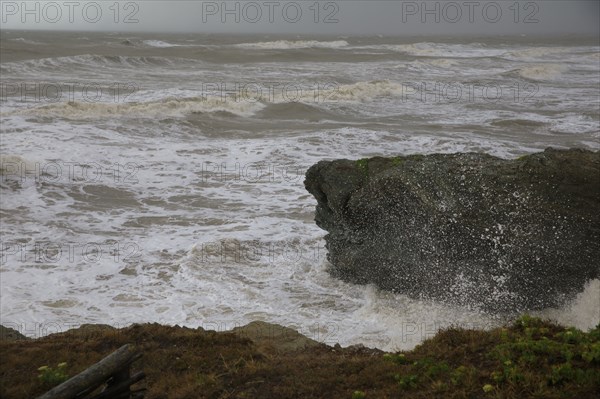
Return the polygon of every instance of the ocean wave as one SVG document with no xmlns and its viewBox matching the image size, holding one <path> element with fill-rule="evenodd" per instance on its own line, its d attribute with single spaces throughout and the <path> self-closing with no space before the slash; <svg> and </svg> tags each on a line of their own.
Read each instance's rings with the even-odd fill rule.
<svg viewBox="0 0 600 399">
<path fill-rule="evenodd" d="M 65 102 L 47 105 L 9 113 L 19 115 L 32 116 L 58 117 L 73 120 L 121 117 L 140 118 L 173 117 L 181 117 L 195 113 L 227 112 L 239 116 L 250 116 L 262 109 L 264 105 L 258 102 L 226 101 L 219 97 L 212 97 L 206 96 L 180 99 L 171 97 L 156 101 L 142 102 L 118 103 L 98 102 L 94 103 L 88 102 Z"/>
<path fill-rule="evenodd" d="M 550 80 L 554 80 L 561 77 L 562 74 L 567 70 L 566 66 L 557 64 L 537 64 L 533 65 L 529 65 L 518 69 L 516 71 L 518 75 L 526 79 L 538 81 Z"/>
<path fill-rule="evenodd" d="M 158 40 L 144 40 L 143 43 L 147 46 L 159 48 L 179 47 L 183 45 L 169 43 L 164 41 Z"/>
<path fill-rule="evenodd" d="M 408 64 L 408 68 L 416 71 L 431 70 L 441 70 L 439 69 L 449 70 L 457 64 L 457 61 L 452 59 L 440 58 L 432 58 L 428 59 L 421 59 L 413 61 Z"/>
<path fill-rule="evenodd" d="M 518 119 L 497 119 L 491 122 L 491 125 L 502 128 L 516 128 L 533 129 L 537 129 L 542 128 L 547 126 L 546 122 L 538 120 L 526 119 L 522 119 L 516 118 Z"/>
<path fill-rule="evenodd" d="M 231 93 L 224 95 L 205 93 L 200 94 L 190 90 L 180 92 L 176 90 L 157 91 L 144 91 L 137 93 L 135 97 L 126 102 L 115 103 L 108 100 L 94 102 L 76 101 L 49 103 L 24 109 L 6 110 L 0 116 L 21 116 L 56 117 L 70 119 L 90 119 L 112 117 L 136 118 L 157 117 L 181 117 L 194 113 L 228 112 L 232 114 L 244 117 L 252 116 L 270 105 L 293 104 L 293 108 L 277 108 L 278 112 L 282 112 L 292 119 L 295 112 L 300 116 L 310 119 L 314 117 L 320 119 L 332 117 L 327 111 L 321 108 L 319 104 L 336 103 L 353 103 L 370 101 L 382 97 L 398 97 L 405 93 L 407 88 L 405 83 L 386 80 L 376 80 L 372 81 L 361 81 L 351 84 L 340 85 L 333 82 L 319 89 L 311 86 L 304 87 L 298 86 L 296 90 L 288 91 L 280 90 L 266 95 L 247 97 L 240 93 Z M 312 108 L 297 107 L 298 104 L 308 105 Z M 268 111 L 274 111 L 272 105 Z M 274 117 L 278 116 L 270 113 Z"/>
<path fill-rule="evenodd" d="M 396 52 L 403 53 L 414 56 L 433 57 L 473 58 L 480 57 L 495 57 L 504 54 L 505 50 L 488 48 L 479 43 L 473 43 L 465 45 L 461 44 L 450 44 L 426 42 L 408 44 L 385 44 L 366 47 L 371 48 Z"/>
<path fill-rule="evenodd" d="M 0 176 L 11 175 L 20 176 L 22 173 L 35 171 L 35 165 L 33 161 L 22 156 L 14 154 L 0 154 Z"/>
<path fill-rule="evenodd" d="M 563 54 L 572 51 L 568 48 L 564 47 L 533 47 L 529 48 L 521 49 L 514 51 L 509 51 L 504 54 L 504 58 L 512 59 L 525 60 L 531 60 L 536 59 Z"/>
<path fill-rule="evenodd" d="M 129 56 L 85 54 L 81 55 L 49 58 L 33 59 L 30 60 L 4 63 L 0 65 L 0 70 L 4 73 L 13 73 L 17 74 L 54 70 L 62 70 L 67 67 L 72 68 L 75 66 L 95 68 L 102 66 L 122 66 L 129 67 L 152 66 L 159 66 L 172 65 L 177 59 L 163 57 L 149 56 Z"/>
<path fill-rule="evenodd" d="M 344 40 L 328 41 L 304 40 L 293 41 L 285 40 L 277 40 L 279 41 L 247 43 L 235 44 L 236 47 L 255 49 L 277 50 L 311 48 L 332 48 L 330 49 L 342 48 L 348 46 L 348 42 Z"/>
<path fill-rule="evenodd" d="M 370 100 L 377 97 L 388 96 L 400 96 L 405 92 L 406 87 L 403 83 L 386 80 L 376 80 L 372 81 L 362 81 L 351 84 L 341 85 L 322 96 L 328 101 L 347 101 L 352 102 Z"/>
<path fill-rule="evenodd" d="M 350 103 L 369 101 L 379 97 L 396 97 L 402 95 L 407 89 L 402 83 L 384 80 L 377 81 L 365 81 L 344 85 L 331 84 L 325 89 L 318 91 L 312 89 L 300 90 L 292 95 L 281 92 L 258 98 L 231 97 L 214 95 L 205 95 L 193 97 L 182 97 L 170 92 L 164 92 L 162 98 L 157 99 L 154 94 L 145 99 L 125 103 L 76 101 L 62 102 L 2 113 L 3 116 L 17 115 L 21 116 L 56 117 L 70 119 L 89 119 L 123 117 L 139 118 L 156 117 L 181 117 L 195 113 L 227 112 L 244 117 L 252 116 L 270 106 L 267 111 L 286 114 L 291 119 L 293 115 L 306 117 L 321 112 L 316 119 L 331 117 L 328 113 L 319 107 L 318 104 L 343 102 Z M 292 105 L 292 109 L 284 108 L 273 108 L 272 105 Z M 302 107 L 298 108 L 299 104 L 310 105 L 308 109 Z"/>
<path fill-rule="evenodd" d="M 334 120 L 336 117 L 334 113 L 328 112 L 314 104 L 308 104 L 305 102 L 288 102 L 284 103 L 280 103 L 270 104 L 264 109 L 260 111 L 260 117 L 269 120 L 300 120 L 309 122 L 313 122 L 327 120 Z"/>
<path fill-rule="evenodd" d="M 327 98 L 331 100 L 354 101 L 361 101 L 373 99 L 373 98 L 383 96 L 394 96 L 401 95 L 405 89 L 404 85 L 398 82 L 393 82 L 386 80 L 381 80 L 377 81 L 363 81 L 352 84 L 345 85 L 341 85 L 338 90 Z"/>
<path fill-rule="evenodd" d="M 304 89 L 300 87 L 291 94 L 276 91 L 273 96 L 268 97 L 268 102 L 276 104 L 289 103 L 294 103 L 298 102 L 307 104 L 341 102 L 361 102 L 371 100 L 378 97 L 382 97 L 399 96 L 405 93 L 407 88 L 406 84 L 387 80 L 375 80 L 371 81 L 360 81 L 355 83 L 340 85 L 333 82 L 319 89 L 313 88 L 308 88 Z"/>
<path fill-rule="evenodd" d="M 32 40 L 20 37 L 18 38 L 8 39 L 8 40 L 22 43 L 36 45 L 40 45 L 43 43 Z"/>
<path fill-rule="evenodd" d="M 457 64 L 457 62 L 453 60 L 449 59 L 434 59 L 432 60 L 428 60 L 427 63 L 436 67 L 440 67 L 445 68 L 453 66 Z"/>
</svg>

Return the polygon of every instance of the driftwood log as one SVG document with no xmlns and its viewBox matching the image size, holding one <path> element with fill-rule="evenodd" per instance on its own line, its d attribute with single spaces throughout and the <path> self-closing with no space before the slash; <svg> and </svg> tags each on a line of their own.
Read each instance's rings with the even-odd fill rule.
<svg viewBox="0 0 600 399">
<path fill-rule="evenodd" d="M 143 398 L 142 390 L 130 391 L 130 386 L 144 378 L 146 374 L 139 372 L 130 377 L 130 364 L 142 356 L 129 344 L 123 346 L 100 361 L 72 378 L 57 386 L 38 398 L 39 399 L 81 399 L 85 398 L 94 399 L 98 399 L 109 398 L 113 399 L 122 398 Z M 107 383 L 107 387 L 100 393 L 93 396 L 88 396 L 103 383 Z"/>
</svg>

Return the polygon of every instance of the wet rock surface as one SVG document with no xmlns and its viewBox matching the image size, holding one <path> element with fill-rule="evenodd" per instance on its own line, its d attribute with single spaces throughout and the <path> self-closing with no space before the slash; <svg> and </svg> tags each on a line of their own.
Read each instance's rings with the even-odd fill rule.
<svg viewBox="0 0 600 399">
<path fill-rule="evenodd" d="M 325 236 L 332 275 L 359 284 L 375 283 L 379 288 L 419 298 L 427 298 L 494 311 L 518 311 L 560 306 L 580 292 L 588 280 L 599 277 L 600 241 L 600 153 L 577 149 L 567 150 L 548 149 L 543 152 L 508 160 L 477 153 L 419 155 L 353 160 L 320 161 L 306 172 L 305 187 L 317 200 L 315 222 L 330 234 Z"/>
</svg>

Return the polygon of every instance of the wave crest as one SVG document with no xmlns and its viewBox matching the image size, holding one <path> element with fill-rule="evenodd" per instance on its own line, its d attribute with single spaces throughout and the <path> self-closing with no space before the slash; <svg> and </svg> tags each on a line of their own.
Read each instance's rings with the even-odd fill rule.
<svg viewBox="0 0 600 399">
<path fill-rule="evenodd" d="M 0 67 L 3 73 L 14 73 L 21 74 L 24 72 L 33 72 L 53 70 L 61 70 L 66 68 L 81 67 L 97 68 L 99 66 L 113 66 L 136 67 L 152 65 L 162 66 L 173 64 L 173 59 L 163 57 L 149 56 L 128 56 L 83 54 L 85 55 L 35 59 L 24 61 L 11 62 L 3 63 Z"/>
<path fill-rule="evenodd" d="M 158 48 L 181 47 L 182 45 L 170 43 L 164 41 L 158 40 L 144 40 L 143 42 L 146 46 Z"/>
<path fill-rule="evenodd" d="M 568 69 L 564 65 L 554 64 L 537 64 L 527 66 L 517 69 L 517 73 L 522 77 L 531 80 L 539 81 L 548 80 L 554 80 L 561 77 L 562 73 Z"/>
<path fill-rule="evenodd" d="M 227 112 L 240 116 L 250 116 L 262 109 L 264 105 L 258 102 L 225 101 L 219 97 L 212 97 L 206 96 L 180 99 L 171 97 L 156 101 L 143 102 L 117 103 L 85 102 L 81 101 L 71 102 L 64 102 L 37 107 L 11 113 L 13 114 L 29 116 L 61 117 L 68 119 L 91 119 L 113 117 L 150 118 L 161 117 L 180 117 L 195 113 Z"/>
<path fill-rule="evenodd" d="M 344 40 L 330 41 L 302 40 L 295 41 L 283 40 L 276 41 L 262 42 L 236 44 L 237 47 L 253 49 L 277 50 L 311 48 L 329 48 L 333 49 L 338 48 L 342 48 L 348 46 L 348 42 Z"/>
</svg>

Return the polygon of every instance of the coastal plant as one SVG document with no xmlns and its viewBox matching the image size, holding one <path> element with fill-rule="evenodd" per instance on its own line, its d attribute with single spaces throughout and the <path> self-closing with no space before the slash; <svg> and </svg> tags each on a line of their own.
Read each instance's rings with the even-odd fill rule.
<svg viewBox="0 0 600 399">
<path fill-rule="evenodd" d="M 451 367 L 449 363 L 443 360 L 430 356 L 421 357 L 414 361 L 409 360 L 405 354 L 392 354 L 388 353 L 383 356 L 384 360 L 393 363 L 402 367 L 402 372 L 395 375 L 394 378 L 402 390 L 419 389 L 427 389 L 437 393 L 464 388 L 478 383 L 479 379 L 479 371 L 471 365 L 460 365 L 456 367 Z"/>
<path fill-rule="evenodd" d="M 574 328 L 559 329 L 545 323 L 540 319 L 525 315 L 517 320 L 512 329 L 501 329 L 500 334 L 500 343 L 496 344 L 489 353 L 490 357 L 499 361 L 499 366 L 488 375 L 491 381 L 499 387 L 505 386 L 511 389 L 546 389 L 572 383 L 576 386 L 584 386 L 600 382 L 600 372 L 597 367 L 588 367 L 595 363 L 600 363 L 600 337 L 598 327 L 586 333 Z M 533 378 L 535 373 L 531 373 L 532 367 L 537 370 L 538 379 Z"/>
<path fill-rule="evenodd" d="M 406 357 L 404 354 L 394 354 L 388 353 L 383 356 L 385 360 L 401 365 L 409 364 L 410 362 Z"/>
<path fill-rule="evenodd" d="M 583 352 L 582 350 L 582 357 L 586 362 L 600 364 L 600 342 L 590 344 Z"/>
<path fill-rule="evenodd" d="M 61 383 L 66 381 L 69 377 L 66 371 L 67 367 L 67 362 L 63 362 L 58 364 L 56 368 L 53 368 L 45 365 L 38 368 L 39 373 L 38 378 L 43 384 L 52 386 L 57 385 Z"/>
<path fill-rule="evenodd" d="M 401 390 L 411 390 L 428 391 L 435 395 L 445 392 L 461 392 L 466 396 L 479 394 L 488 397 L 520 397 L 515 394 L 529 392 L 535 397 L 558 398 L 557 389 L 571 392 L 585 392 L 600 385 L 600 331 L 598 327 L 586 333 L 575 328 L 564 328 L 525 314 L 510 326 L 498 329 L 484 342 L 478 342 L 482 334 L 474 332 L 471 339 L 465 339 L 454 330 L 445 331 L 435 342 L 433 350 L 421 347 L 411 353 L 385 354 L 382 359 L 399 367 L 399 371 L 394 377 Z M 486 354 L 486 367 L 480 368 L 470 362 L 462 363 L 459 356 L 451 355 L 456 348 L 472 353 Z M 487 345 L 486 350 L 476 349 L 479 345 Z M 447 353 L 442 358 L 438 357 L 440 353 Z M 502 396 L 511 391 L 510 396 Z"/>
<path fill-rule="evenodd" d="M 423 363 L 416 362 L 416 365 L 422 367 L 422 371 L 424 376 L 432 380 L 433 380 L 446 374 L 449 372 L 450 368 L 447 363 L 443 362 L 439 362 L 432 359 L 427 358 L 423 360 Z"/>
<path fill-rule="evenodd" d="M 406 390 L 414 388 L 416 388 L 418 384 L 418 376 L 413 374 L 407 375 L 403 375 L 397 374 L 394 378 L 398 383 L 401 389 Z"/>
<path fill-rule="evenodd" d="M 473 379 L 473 377 L 477 374 L 477 370 L 472 366 L 468 367 L 463 365 L 461 365 L 451 372 L 450 376 L 450 380 L 453 386 L 459 386 L 467 384 Z"/>
<path fill-rule="evenodd" d="M 357 390 L 358 391 L 354 391 L 352 395 L 352 399 L 365 399 L 366 397 L 366 396 L 365 392 Z"/>
<path fill-rule="evenodd" d="M 548 381 L 550 385 L 559 385 L 568 381 L 576 380 L 578 370 L 575 370 L 569 362 L 563 364 L 557 365 L 552 367 L 552 370 Z"/>
</svg>

